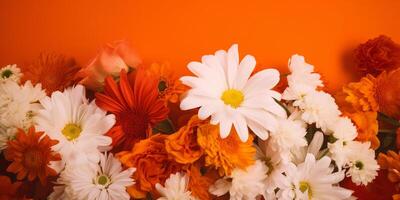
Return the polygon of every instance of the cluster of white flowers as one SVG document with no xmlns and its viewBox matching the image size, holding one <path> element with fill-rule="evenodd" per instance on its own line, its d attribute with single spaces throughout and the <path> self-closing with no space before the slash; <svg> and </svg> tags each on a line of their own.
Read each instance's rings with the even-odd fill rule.
<svg viewBox="0 0 400 200">
<path fill-rule="evenodd" d="M 235 112 L 239 112 L 246 119 L 256 116 L 256 123 L 268 126 L 268 134 L 259 134 L 259 130 L 251 126 L 252 120 L 247 120 L 249 128 L 260 138 L 257 145 L 257 159 L 254 165 L 250 166 L 245 170 L 236 169 L 230 174 L 218 180 L 209 189 L 212 194 L 219 196 L 229 193 L 231 199 L 254 199 L 262 195 L 266 200 L 273 199 L 291 200 L 322 199 L 351 199 L 352 191 L 338 186 L 343 179 L 349 175 L 354 183 L 366 185 L 372 181 L 377 175 L 379 167 L 375 158 L 374 150 L 370 149 L 370 144 L 355 141 L 357 130 L 349 118 L 343 117 L 333 97 L 329 94 L 321 90 L 323 86 L 320 75 L 314 72 L 314 67 L 306 62 L 303 56 L 293 55 L 289 62 L 289 67 L 291 74 L 287 76 L 288 86 L 283 93 L 280 107 L 285 107 L 289 115 L 281 114 L 281 110 L 265 99 L 274 98 L 280 102 L 280 95 L 268 90 L 276 84 L 276 80 L 270 77 L 269 83 L 256 74 L 246 82 L 240 82 L 244 85 L 254 82 L 253 78 L 268 84 L 261 84 L 269 86 L 263 90 L 273 96 L 257 96 L 251 103 L 245 102 L 253 99 L 245 95 L 250 93 L 243 88 L 232 87 L 228 84 L 214 94 L 214 100 L 210 99 L 212 95 L 209 89 L 199 87 L 204 82 L 212 83 L 201 78 L 206 77 L 205 72 L 195 68 L 190 69 L 200 78 L 183 78 L 184 83 L 196 89 L 191 89 L 183 103 L 184 108 L 200 107 L 199 115 L 205 118 L 211 116 L 211 122 L 223 124 L 227 120 L 233 124 L 239 135 L 244 132 L 240 127 L 235 125 Z M 217 59 L 213 62 L 207 60 L 213 56 L 203 58 L 202 68 L 215 69 L 222 63 L 230 63 L 228 50 L 228 55 L 216 52 L 215 58 L 228 58 L 225 62 Z M 234 80 L 215 77 L 214 81 L 221 80 L 225 83 L 234 82 L 242 79 L 237 71 L 245 71 L 244 67 L 249 67 L 241 63 L 248 63 L 245 58 L 240 64 L 240 68 L 233 70 Z M 234 108 L 230 103 L 238 98 L 234 94 L 225 102 L 224 93 L 233 89 L 243 95 L 243 101 L 235 101 Z M 230 67 L 224 66 L 221 73 L 230 76 Z M 252 108 L 251 112 L 242 112 L 248 110 L 247 105 Z M 202 96 L 202 92 L 206 92 L 211 96 Z M 312 141 L 306 142 L 308 137 L 312 137 Z M 231 114 L 220 114 L 217 112 L 227 112 Z M 260 108 L 269 112 L 259 112 Z M 215 106 L 216 101 L 222 108 Z M 211 111 L 207 106 L 213 106 Z M 259 90 L 256 94 L 263 94 Z M 190 102 L 197 102 L 189 106 Z M 205 111 L 207 115 L 200 115 Z M 222 138 L 227 135 L 222 133 Z M 233 57 L 237 60 L 237 54 Z M 246 75 L 245 80 L 250 76 Z M 229 120 L 226 116 L 230 116 Z"/>
<path fill-rule="evenodd" d="M 9 65 L 0 69 L 0 152 L 7 147 L 7 143 L 10 139 L 14 138 L 18 128 L 26 130 L 31 126 L 36 124 L 34 118 L 41 107 L 39 101 L 45 97 L 46 95 L 42 89 L 40 83 L 34 86 L 29 80 L 20 86 L 19 82 L 22 75 L 19 68 L 14 65 Z"/>
<path fill-rule="evenodd" d="M 40 100 L 42 107 L 35 118 L 37 125 L 37 130 L 42 131 L 52 139 L 60 141 L 52 149 L 60 154 L 62 159 L 60 162 L 55 162 L 52 166 L 56 171 L 61 173 L 60 177 L 57 181 L 57 186 L 50 199 L 130 199 L 126 191 L 126 187 L 135 183 L 130 177 L 135 170 L 133 168 L 122 171 L 121 163 L 110 154 L 107 156 L 105 151 L 110 150 L 111 138 L 104 134 L 115 124 L 115 116 L 111 114 L 107 116 L 106 112 L 97 107 L 94 101 L 90 102 L 86 99 L 85 88 L 79 84 L 77 86 L 66 89 L 62 92 L 58 91 L 52 93 L 50 97 L 46 97 Z"/>
</svg>

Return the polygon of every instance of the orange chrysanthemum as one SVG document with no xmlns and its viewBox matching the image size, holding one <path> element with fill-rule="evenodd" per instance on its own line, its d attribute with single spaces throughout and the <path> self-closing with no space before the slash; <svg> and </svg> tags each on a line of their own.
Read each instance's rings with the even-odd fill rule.
<svg viewBox="0 0 400 200">
<path fill-rule="evenodd" d="M 378 156 L 378 162 L 381 168 L 384 169 L 388 170 L 388 178 L 391 182 L 395 183 L 400 184 L 400 155 L 397 153 L 393 151 L 388 151 L 387 154 L 380 153 Z"/>
<path fill-rule="evenodd" d="M 101 108 L 112 113 L 116 116 L 116 125 L 107 133 L 113 140 L 114 151 L 125 150 L 130 150 L 134 144 L 148 136 L 148 129 L 158 123 L 167 118 L 169 110 L 165 105 L 163 101 L 158 98 L 157 87 L 157 80 L 145 74 L 143 70 L 139 69 L 134 72 L 127 74 L 125 70 L 120 71 L 120 79 L 118 85 L 111 76 L 107 77 L 105 81 L 104 93 L 96 93 L 96 104 Z"/>
<path fill-rule="evenodd" d="M 189 178 L 188 190 L 191 191 L 192 195 L 198 199 L 205 200 L 209 200 L 213 197 L 208 190 L 211 185 L 220 177 L 216 175 L 218 173 L 211 170 L 207 170 L 207 172 L 201 172 L 201 166 L 197 163 L 192 165 L 191 165 L 189 169 L 187 171 Z"/>
<path fill-rule="evenodd" d="M 380 143 L 378 136 L 377 138 L 378 131 L 378 127 L 377 112 L 357 112 L 355 113 L 347 114 L 347 115 L 354 123 L 356 125 L 358 134 L 356 140 L 364 142 L 369 141 L 371 142 L 371 148 L 376 149 L 379 147 Z"/>
<path fill-rule="evenodd" d="M 168 63 L 158 64 L 159 63 L 154 63 L 147 69 L 147 73 L 151 76 L 156 77 L 158 81 L 158 87 L 159 97 L 165 101 L 165 103 L 171 102 L 172 103 L 177 103 L 179 100 L 180 95 L 186 91 L 186 86 L 181 83 L 181 82 L 175 74 Z"/>
<path fill-rule="evenodd" d="M 156 197 L 157 193 L 154 188 L 157 183 L 163 183 L 169 177 L 171 173 L 175 173 L 181 170 L 181 165 L 175 162 L 174 159 L 170 158 L 165 148 L 165 142 L 167 135 L 161 134 L 156 134 L 147 139 L 141 141 L 135 145 L 131 151 L 126 151 L 118 153 L 117 156 L 121 162 L 125 167 L 135 167 L 136 171 L 133 176 L 136 181 L 135 185 L 128 187 L 127 191 L 132 197 L 137 198 L 145 198 L 148 191 Z"/>
<path fill-rule="evenodd" d="M 199 126 L 207 122 L 198 119 L 197 115 L 191 118 L 186 126 L 182 127 L 180 130 L 175 133 L 168 136 L 166 140 L 166 150 L 178 163 L 187 164 L 193 163 L 201 157 L 203 153 L 203 151 L 200 147 L 197 142 L 197 130 Z"/>
<path fill-rule="evenodd" d="M 375 99 L 376 86 L 375 84 L 376 80 L 373 76 L 369 75 L 368 75 L 364 77 L 358 82 L 351 83 L 346 86 L 343 87 L 343 93 L 346 94 L 345 99 L 346 103 L 347 101 L 355 111 L 378 111 L 378 105 Z"/>
<path fill-rule="evenodd" d="M 48 95 L 55 91 L 59 90 L 61 91 L 70 86 L 74 85 L 80 80 L 75 77 L 80 68 L 77 64 L 73 58 L 68 58 L 62 55 L 53 53 L 42 53 L 39 57 L 32 65 L 26 67 L 22 67 L 23 77 L 23 81 L 30 80 L 34 84 L 41 83 L 46 92 Z"/>
<path fill-rule="evenodd" d="M 24 199 L 26 198 L 19 197 L 18 190 L 20 187 L 22 183 L 23 182 L 18 182 L 12 183 L 9 177 L 5 176 L 0 176 L 0 200 L 15 200 Z"/>
<path fill-rule="evenodd" d="M 244 169 L 254 163 L 254 157 L 256 150 L 252 144 L 253 138 L 251 134 L 247 142 L 243 143 L 239 138 L 236 133 L 231 133 L 227 138 L 223 139 L 220 138 L 219 127 L 211 124 L 207 124 L 199 127 L 198 132 L 197 140 L 199 145 L 204 149 L 206 155 L 205 160 L 206 166 L 214 166 L 219 172 L 221 176 L 225 174 L 230 174 L 233 169 L 236 168 Z"/>
<path fill-rule="evenodd" d="M 35 132 L 34 127 L 30 127 L 27 133 L 20 129 L 16 136 L 16 139 L 8 142 L 8 146 L 5 152 L 5 158 L 12 162 L 6 170 L 17 174 L 17 179 L 21 180 L 28 176 L 28 181 L 32 181 L 36 178 L 39 178 L 40 182 L 45 185 L 46 179 L 49 176 L 53 176 L 57 175 L 56 171 L 49 167 L 50 161 L 57 161 L 62 159 L 58 153 L 54 153 L 51 149 L 52 146 L 57 144 L 59 142 L 56 140 L 52 140 L 47 136 L 43 136 L 44 132 Z"/>
<path fill-rule="evenodd" d="M 398 69 L 388 73 L 385 71 L 377 77 L 376 86 L 376 97 L 379 107 L 380 112 L 384 113 L 389 116 L 393 117 L 400 120 L 400 69 Z"/>
</svg>

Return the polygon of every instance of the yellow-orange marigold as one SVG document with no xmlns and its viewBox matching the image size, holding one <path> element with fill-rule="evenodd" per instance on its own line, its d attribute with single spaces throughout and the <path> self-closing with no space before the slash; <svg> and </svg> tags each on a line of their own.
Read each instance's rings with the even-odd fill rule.
<svg viewBox="0 0 400 200">
<path fill-rule="evenodd" d="M 206 172 L 201 172 L 201 166 L 198 162 L 195 164 L 191 165 L 189 169 L 188 168 L 187 173 L 189 177 L 189 182 L 188 187 L 189 191 L 191 191 L 192 195 L 198 199 L 203 200 L 209 200 L 213 198 L 213 197 L 208 190 L 209 188 L 219 177 L 216 171 L 211 169 L 206 169 Z"/>
<path fill-rule="evenodd" d="M 181 170 L 181 165 L 169 157 L 168 153 L 165 148 L 165 140 L 168 135 L 157 134 L 150 137 L 135 144 L 131 151 L 124 151 L 117 154 L 117 156 L 121 162 L 125 167 L 135 167 L 136 171 L 133 176 L 137 183 L 132 186 L 128 187 L 127 191 L 132 197 L 136 199 L 145 198 L 149 191 L 153 196 L 157 196 L 157 193 L 154 187 L 158 183 L 164 183 L 171 173 L 175 173 Z"/>
<path fill-rule="evenodd" d="M 388 73 L 385 71 L 377 77 L 376 86 L 376 94 L 375 96 L 379 105 L 379 111 L 387 115 L 395 118 L 400 120 L 400 69 L 398 69 Z"/>
<path fill-rule="evenodd" d="M 376 86 L 375 84 L 376 80 L 372 75 L 368 75 L 364 77 L 358 82 L 349 83 L 348 85 L 343 87 L 343 93 L 346 94 L 345 99 L 345 101 L 349 103 L 355 110 L 356 111 L 378 111 L 378 105 L 375 99 Z"/>
<path fill-rule="evenodd" d="M 380 143 L 378 136 L 377 138 L 378 131 L 378 127 L 377 112 L 358 112 L 354 113 L 350 113 L 346 115 L 351 118 L 351 119 L 354 123 L 356 125 L 358 134 L 356 140 L 365 142 L 370 140 L 371 144 L 371 148 L 376 149 L 379 147 Z"/>
<path fill-rule="evenodd" d="M 252 143 L 254 138 L 251 135 L 247 141 L 243 143 L 238 136 L 237 133 L 231 133 L 228 137 L 224 139 L 220 138 L 219 127 L 214 125 L 209 124 L 205 124 L 198 128 L 198 135 L 197 140 L 199 145 L 204 149 L 205 153 L 205 160 L 206 166 L 214 166 L 219 172 L 221 176 L 225 174 L 230 174 L 233 169 L 236 168 L 244 169 L 251 165 L 255 162 L 254 158 L 256 150 Z"/>
<path fill-rule="evenodd" d="M 157 64 L 159 63 L 153 63 L 147 70 L 147 71 L 152 77 L 156 77 L 158 81 L 158 87 L 159 97 L 165 101 L 165 103 L 171 102 L 172 103 L 176 103 L 179 101 L 180 95 L 184 93 L 187 89 L 185 85 L 184 86 L 174 72 L 169 63 Z"/>
<path fill-rule="evenodd" d="M 193 163 L 200 158 L 203 154 L 202 148 L 198 145 L 197 140 L 197 130 L 199 126 L 206 123 L 205 121 L 198 119 L 197 115 L 194 115 L 189 121 L 187 125 L 181 128 L 175 133 L 170 135 L 166 138 L 165 145 L 167 151 L 178 163 L 187 164 Z"/>
</svg>

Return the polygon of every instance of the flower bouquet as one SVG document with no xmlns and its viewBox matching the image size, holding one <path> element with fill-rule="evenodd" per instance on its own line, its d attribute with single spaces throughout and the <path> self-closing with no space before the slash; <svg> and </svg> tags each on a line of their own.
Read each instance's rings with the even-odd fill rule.
<svg viewBox="0 0 400 200">
<path fill-rule="evenodd" d="M 126 41 L 119 41 L 105 46 L 87 66 L 81 67 L 74 59 L 53 53 L 43 54 L 29 66 L 8 65 L 0 69 L 0 146 L 1 154 L 0 177 L 0 199 L 35 199 L 118 200 L 123 199 L 198 200 L 216 199 L 251 200 L 256 199 L 279 200 L 399 199 L 400 159 L 398 152 L 400 145 L 400 46 L 384 35 L 360 45 L 350 56 L 354 66 L 363 76 L 359 81 L 343 86 L 342 90 L 331 94 L 326 92 L 322 78 L 303 56 L 295 54 L 288 59 L 289 74 L 281 74 L 277 69 L 265 69 L 255 72 L 256 60 L 252 55 L 239 56 L 238 45 L 234 44 L 227 51 L 219 50 L 187 65 L 192 75 L 178 77 L 168 63 L 145 65 Z"/>
</svg>

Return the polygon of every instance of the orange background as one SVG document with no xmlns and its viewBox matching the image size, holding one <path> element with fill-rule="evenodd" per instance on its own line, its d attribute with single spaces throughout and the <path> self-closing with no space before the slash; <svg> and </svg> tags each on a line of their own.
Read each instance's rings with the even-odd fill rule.
<svg viewBox="0 0 400 200">
<path fill-rule="evenodd" d="M 307 1 L 289 1 L 249 0 L 245 1 L 223 0 L 205 0 L 201 1 L 189 0 L 147 0 L 115 1 L 107 0 L 88 1 L 0 0 L 0 65 L 15 63 L 21 65 L 28 64 L 43 51 L 53 51 L 75 57 L 84 66 L 103 44 L 120 39 L 128 39 L 137 49 L 146 63 L 168 61 L 181 73 L 187 73 L 186 64 L 192 60 L 199 60 L 202 55 L 211 53 L 219 49 L 226 49 L 233 43 L 239 43 L 240 54 L 253 54 L 262 67 L 277 67 L 285 73 L 288 58 L 295 53 L 302 54 L 322 74 L 330 89 L 337 89 L 342 83 L 349 81 L 351 73 L 343 67 L 340 61 L 341 54 L 356 45 L 380 34 L 385 34 L 400 42 L 400 0 L 362 0 L 352 1 L 348 0 L 332 1 L 311 0 Z"/>
</svg>

